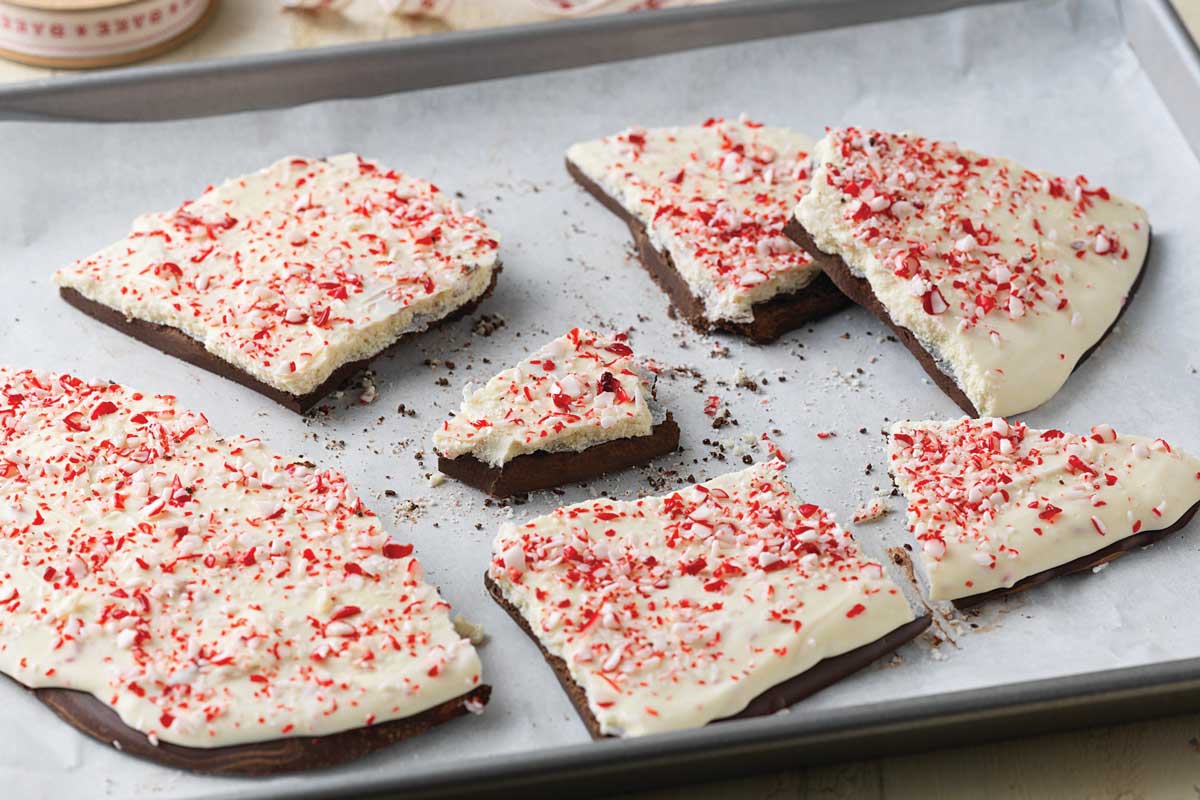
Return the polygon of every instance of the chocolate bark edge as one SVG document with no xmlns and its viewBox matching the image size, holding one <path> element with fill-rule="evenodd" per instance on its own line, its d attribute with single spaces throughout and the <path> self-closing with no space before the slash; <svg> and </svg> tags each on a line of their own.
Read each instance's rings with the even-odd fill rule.
<svg viewBox="0 0 1200 800">
<path fill-rule="evenodd" d="M 943 372 L 932 355 L 909 329 L 895 322 L 883 304 L 873 292 L 867 279 L 856 277 L 839 255 L 826 253 L 819 248 L 810 234 L 794 216 L 785 226 L 783 233 L 809 253 L 838 289 L 857 304 L 867 309 L 886 324 L 915 357 L 935 384 L 969 416 L 980 417 L 979 413 L 953 377 Z M 1134 281 L 1130 287 L 1113 322 L 1089 349 L 1083 353 L 1072 368 L 1072 374 L 1092 355 L 1112 332 L 1128 308 L 1142 282 L 1150 256 L 1151 237 L 1148 229 L 1147 250 Z"/>
<path fill-rule="evenodd" d="M 1114 560 L 1135 550 L 1155 543 L 1170 534 L 1180 530 L 1188 524 L 1200 509 L 1200 503 L 1196 503 L 1174 523 L 1166 528 L 1139 532 L 1096 551 L 1047 570 L 1023 578 L 1010 587 L 1004 587 L 952 600 L 953 605 L 960 610 L 971 608 L 993 600 L 1021 592 L 1059 577 L 1089 570 Z"/>
<path fill-rule="evenodd" d="M 492 467 L 468 454 L 451 459 L 438 455 L 438 470 L 444 474 L 498 498 L 589 480 L 607 473 L 643 464 L 678 449 L 680 429 L 669 412 L 663 422 L 653 426 L 651 433 L 645 436 L 625 438 L 597 444 L 580 451 L 538 452 L 521 455 L 500 467 Z"/>
<path fill-rule="evenodd" d="M 71 287 L 60 287 L 59 292 L 62 299 L 88 316 L 164 353 L 249 388 L 302 415 L 310 411 L 330 394 L 348 383 L 362 372 L 375 360 L 401 345 L 408 338 L 459 318 L 474 311 L 494 290 L 501 267 L 498 263 L 487 288 L 477 297 L 419 331 L 405 333 L 378 353 L 368 357 L 340 365 L 317 387 L 304 395 L 295 395 L 270 386 L 208 351 L 202 343 L 177 328 L 126 316 L 123 312 L 88 298 Z"/>
<path fill-rule="evenodd" d="M 673 308 L 694 328 L 704 333 L 719 330 L 741 335 L 760 345 L 773 342 L 785 333 L 833 313 L 847 306 L 851 303 L 824 274 L 818 275 L 809 284 L 794 292 L 781 294 L 751 306 L 753 322 L 713 321 L 705 317 L 703 301 L 693 293 L 675 266 L 670 254 L 654 247 L 643 224 L 628 212 L 567 158 L 565 167 L 574 180 L 605 207 L 627 224 L 635 241 L 641 263 L 652 279 L 668 297 Z"/>
<path fill-rule="evenodd" d="M 145 734 L 127 726 L 115 711 L 88 693 L 68 689 L 50 688 L 29 689 L 37 698 L 68 724 L 91 737 L 131 755 L 170 767 L 208 774 L 259 776 L 326 768 L 363 757 L 373 752 L 425 732 L 436 726 L 468 713 L 468 703 L 488 704 L 492 686 L 481 684 L 467 693 L 409 717 L 317 737 L 298 736 L 215 748 L 194 748 L 163 742 L 152 744 Z"/>
<path fill-rule="evenodd" d="M 929 627 L 932 620 L 929 615 L 923 615 L 893 630 L 876 640 L 842 654 L 824 659 L 805 671 L 770 688 L 756 697 L 741 711 L 731 716 L 715 720 L 711 723 L 769 715 L 788 707 L 851 675 L 917 637 Z M 499 586 L 485 573 L 483 583 L 492 597 L 533 641 L 553 671 L 593 739 L 617 738 L 602 733 L 598 721 L 589 709 L 585 690 L 573 680 L 565 660 L 548 652 L 521 612 L 505 598 Z"/>
</svg>

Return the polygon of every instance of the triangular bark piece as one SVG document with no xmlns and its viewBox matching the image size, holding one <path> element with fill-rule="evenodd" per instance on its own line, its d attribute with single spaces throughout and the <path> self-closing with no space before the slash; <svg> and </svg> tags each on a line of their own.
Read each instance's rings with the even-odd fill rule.
<svg viewBox="0 0 1200 800">
<path fill-rule="evenodd" d="M 1034 429 L 1001 418 L 963 419 L 951 422 L 926 421 L 898 423 L 892 428 L 889 467 L 898 487 L 908 499 L 908 528 L 917 541 L 933 599 L 944 599 L 966 604 L 1022 589 L 1062 574 L 1090 568 L 1180 528 L 1190 520 L 1200 502 L 1200 461 L 1160 439 L 1118 434 L 1109 425 L 1097 425 L 1086 435 Z"/>
<path fill-rule="evenodd" d="M 813 256 L 838 287 L 893 328 L 938 385 L 970 415 L 1008 416 L 1034 408 L 1053 396 L 1114 325 L 1138 285 L 1149 248 L 1150 228 L 1144 209 L 1081 177 L 1063 178 L 917 135 L 845 128 L 831 131 L 815 147 L 812 189 L 798 204 L 787 232 Z"/>
<path fill-rule="evenodd" d="M 787 129 L 766 127 L 749 120 L 710 119 L 700 125 L 653 129 L 638 128 L 573 146 L 567 152 L 567 168 L 576 180 L 631 227 L 644 266 L 669 296 L 675 309 L 699 330 L 725 329 L 764 343 L 846 305 L 848 301 L 824 278 L 809 256 L 784 236 L 783 229 L 793 207 L 808 188 L 810 139 Z"/>
<path fill-rule="evenodd" d="M 459 411 L 433 435 L 440 471 L 499 497 L 581 480 L 648 461 L 678 447 L 679 431 L 670 414 L 659 411 L 652 398 L 648 371 L 639 364 L 625 335 L 610 335 L 576 328 L 552 341 L 516 365 L 500 372 L 481 386 L 467 384 Z"/>
</svg>

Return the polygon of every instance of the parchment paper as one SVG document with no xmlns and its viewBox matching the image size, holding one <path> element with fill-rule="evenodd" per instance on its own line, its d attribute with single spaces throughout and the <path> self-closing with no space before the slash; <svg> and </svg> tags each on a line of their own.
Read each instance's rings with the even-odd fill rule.
<svg viewBox="0 0 1200 800">
<path fill-rule="evenodd" d="M 561 164 L 570 143 L 637 125 L 681 124 L 738 112 L 820 136 L 824 125 L 854 124 L 916 130 L 1069 175 L 1078 172 L 1148 206 L 1154 229 L 1152 260 L 1139 295 L 1116 332 L 1050 403 L 1024 417 L 1033 426 L 1083 430 L 1100 421 L 1200 452 L 1200 278 L 1197 274 L 1200 167 L 1127 46 L 1114 2 L 1063 2 L 975 8 L 941 15 L 496 82 L 237 116 L 154 124 L 1 123 L 0 262 L 0 360 L 115 380 L 153 392 L 174 393 L 223 431 L 260 434 L 273 448 L 343 469 L 392 532 L 415 545 L 429 575 L 460 612 L 486 626 L 485 678 L 497 688 L 486 715 L 458 722 L 337 771 L 256 781 L 199 777 L 141 763 L 77 734 L 15 685 L 0 683 L 0 792 L 4 797 L 249 796 L 336 784 L 349 776 L 404 774 L 587 740 L 586 733 L 535 648 L 484 592 L 481 582 L 495 528 L 509 513 L 523 519 L 604 491 L 620 498 L 650 490 L 646 476 L 668 469 L 702 480 L 742 466 L 739 451 L 718 462 L 702 440 L 732 441 L 769 432 L 792 457 L 789 476 L 805 497 L 849 518 L 860 502 L 889 487 L 879 431 L 895 418 L 956 417 L 956 409 L 868 313 L 853 309 L 762 348 L 725 335 L 705 339 L 666 315 L 666 299 L 630 257 L 630 238 L 622 224 L 571 183 Z M 161 354 L 77 313 L 58 299 L 49 279 L 53 269 L 123 236 L 135 214 L 170 207 L 215 181 L 263 166 L 286 154 L 320 155 L 354 150 L 461 192 L 500 234 L 506 268 L 494 297 L 473 317 L 417 339 L 401 355 L 378 362 L 378 401 L 361 407 L 349 391 L 330 417 L 304 421 L 247 390 Z M 465 380 L 478 380 L 574 325 L 631 326 L 636 348 L 670 366 L 694 366 L 708 381 L 698 393 L 693 377 L 662 378 L 658 394 L 682 422 L 684 451 L 657 464 L 505 509 L 452 482 L 432 489 L 430 432 L 457 403 Z M 899 666 L 878 665 L 795 707 L 795 713 L 1200 655 L 1195 609 L 1200 606 L 1200 531 L 1196 527 L 1091 575 L 1059 580 L 960 622 L 954 646 L 922 640 L 903 649 Z M 892 515 L 856 530 L 860 541 L 876 558 L 904 540 L 901 501 L 891 499 Z M 719 395 L 737 423 L 715 431 L 701 410 L 706 395 Z M 482 313 L 502 315 L 507 324 L 488 337 L 471 330 Z M 753 378 L 770 380 L 757 392 L 732 385 L 739 365 Z"/>
</svg>

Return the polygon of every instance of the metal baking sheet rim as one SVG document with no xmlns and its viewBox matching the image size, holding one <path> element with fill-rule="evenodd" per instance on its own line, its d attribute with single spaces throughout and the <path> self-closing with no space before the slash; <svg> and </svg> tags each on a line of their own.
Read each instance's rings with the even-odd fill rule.
<svg viewBox="0 0 1200 800">
<path fill-rule="evenodd" d="M 283 107 L 325 99 L 370 96 L 600 63 L 702 47 L 932 13 L 989 2 L 985 0 L 905 0 L 891 3 L 872 0 L 745 0 L 736 4 L 670 9 L 651 16 L 627 15 L 518 26 L 498 30 L 457 32 L 424 39 L 405 39 L 179 64 L 138 66 L 0 87 L 0 119 L 151 120 L 229 113 L 254 108 Z M 1200 52 L 1167 0 L 1121 0 L 1129 41 L 1195 153 L 1200 154 Z M 153 103 L 140 90 L 153 90 Z M 472 52 L 472 59 L 460 58 L 463 51 Z"/>
<path fill-rule="evenodd" d="M 701 47 L 939 12 L 995 0 L 743 0 L 737 3 L 662 10 L 652 15 L 624 14 L 436 35 L 179 64 L 137 66 L 69 77 L 47 78 L 0 88 L 0 118 L 63 118 L 101 121 L 166 119 L 288 106 L 327 99 L 371 96 L 602 63 Z M 136 88 L 153 90 L 152 102 L 130 89 Z"/>
<path fill-rule="evenodd" d="M 715 725 L 665 736 L 596 742 L 497 759 L 468 760 L 452 769 L 407 779 L 343 780 L 337 787 L 286 792 L 285 797 L 306 800 L 350 796 L 365 798 L 402 795 L 407 798 L 472 797 L 506 797 L 519 790 L 526 797 L 557 796 L 569 789 L 573 797 L 592 797 L 619 791 L 641 790 L 777 769 L 874 757 L 903 755 L 932 750 L 1200 711 L 1200 659 L 1183 659 L 1160 663 L 946 694 L 932 698 L 914 698 L 799 714 L 782 724 L 777 716 Z M 207 796 L 211 798 L 240 798 L 240 792 Z"/>
<path fill-rule="evenodd" d="M 1200 158 L 1200 49 L 1185 29 L 1180 18 L 1167 0 L 1122 0 L 1121 7 L 1126 32 L 1131 46 L 1194 153 Z"/>
<path fill-rule="evenodd" d="M 718 725 L 663 737 L 584 744 L 497 759 L 467 760 L 454 768 L 419 774 L 410 779 L 346 780 L 337 788 L 290 792 L 289 797 L 375 796 L 403 791 L 410 797 L 549 793 L 570 784 L 573 796 L 585 796 L 622 789 L 679 783 L 685 769 L 688 780 L 847 759 L 892 755 L 1200 710 L 1200 658 L 1181 660 L 854 707 Z M 111 119 L 139 104 L 147 119 L 165 117 L 141 103 L 111 106 L 109 117 L 90 115 L 88 97 L 115 97 L 149 85 L 161 90 L 201 77 L 210 96 L 255 68 L 265 70 L 267 82 L 287 76 L 295 86 L 297 66 L 321 70 L 340 64 L 378 65 L 405 61 L 427 50 L 444 56 L 448 48 L 466 45 L 510 51 L 523 46 L 533 29 L 521 28 L 499 34 L 451 34 L 430 44 L 392 43 L 179 66 L 133 68 L 0 90 L 0 115 L 44 117 L 56 101 L 63 101 L 58 116 Z M 696 21 L 752 20 L 766 27 L 774 14 L 784 14 L 792 26 L 758 33 L 739 26 L 740 40 L 926 13 L 978 3 L 919 0 L 890 6 L 876 2 L 851 2 L 821 21 L 814 18 L 832 7 L 820 0 L 791 3 L 767 0 L 747 3 L 737 14 L 704 9 L 665 13 L 653 30 L 675 38 L 657 43 L 640 40 L 645 49 L 604 58 L 553 64 L 555 69 L 729 42 L 729 38 L 695 34 Z M 1200 153 L 1200 54 L 1166 0 L 1122 0 L 1121 6 L 1129 42 L 1193 150 Z M 592 20 L 558 24 L 553 32 L 600 42 L 629 32 L 629 22 Z M 345 91 L 347 95 L 371 95 L 440 84 L 428 82 L 368 91 Z M 236 110 L 201 108 L 202 114 Z M 477 81 L 477 76 L 439 83 Z M 237 790 L 219 796 L 238 797 Z"/>
</svg>

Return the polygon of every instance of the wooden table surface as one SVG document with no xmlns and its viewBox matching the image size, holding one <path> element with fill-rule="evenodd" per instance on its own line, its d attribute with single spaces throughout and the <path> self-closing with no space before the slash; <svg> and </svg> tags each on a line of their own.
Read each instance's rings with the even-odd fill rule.
<svg viewBox="0 0 1200 800">
<path fill-rule="evenodd" d="M 1074 798 L 1126 800 L 1161 798 L 1200 800 L 1200 715 L 1181 717 L 896 758 L 877 759 L 789 771 L 714 784 L 624 795 L 622 800 L 704 800 L 736 797 L 757 800 L 905 800 L 970 797 L 1030 800 L 1037 798 Z M 210 28 L 181 49 L 157 59 L 159 63 L 215 58 L 257 52 L 272 52 L 421 34 L 446 29 L 438 22 L 406 20 L 382 14 L 377 0 L 353 0 L 341 15 L 283 14 L 270 0 L 225 0 Z M 0 61 L 0 83 L 35 79 L 58 73 Z M 1200 40 L 1200 0 L 1173 0 L 1195 37 Z"/>
</svg>

